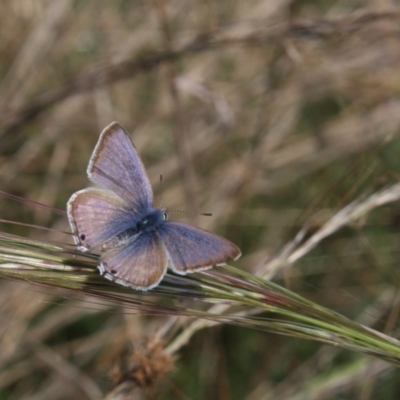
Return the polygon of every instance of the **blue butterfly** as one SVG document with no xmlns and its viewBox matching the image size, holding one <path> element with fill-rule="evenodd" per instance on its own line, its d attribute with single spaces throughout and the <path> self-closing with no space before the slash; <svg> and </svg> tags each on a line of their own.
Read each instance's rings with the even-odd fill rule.
<svg viewBox="0 0 400 400">
<path fill-rule="evenodd" d="M 153 207 L 153 192 L 143 164 L 126 130 L 118 122 L 113 122 L 103 130 L 89 162 L 87 173 L 90 180 L 102 188 L 89 187 L 73 194 L 67 203 L 67 212 L 74 239 L 80 251 L 100 250 L 101 254 L 98 269 L 105 278 L 125 286 L 140 290 L 149 290 L 158 285 L 169 267 L 174 272 L 182 275 L 211 268 L 212 266 L 224 264 L 228 258 L 237 259 L 242 255 L 239 248 L 226 239 L 201 229 L 176 221 L 167 221 L 166 209 Z"/>
</svg>

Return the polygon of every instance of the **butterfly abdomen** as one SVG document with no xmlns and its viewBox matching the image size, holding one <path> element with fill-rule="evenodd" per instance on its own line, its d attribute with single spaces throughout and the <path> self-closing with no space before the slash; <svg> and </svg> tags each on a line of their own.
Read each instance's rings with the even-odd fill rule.
<svg viewBox="0 0 400 400">
<path fill-rule="evenodd" d="M 140 232 L 134 227 L 125 230 L 118 234 L 114 236 L 110 239 L 105 242 L 102 246 L 103 250 L 115 248 L 121 246 L 125 244 L 129 241 Z"/>
</svg>

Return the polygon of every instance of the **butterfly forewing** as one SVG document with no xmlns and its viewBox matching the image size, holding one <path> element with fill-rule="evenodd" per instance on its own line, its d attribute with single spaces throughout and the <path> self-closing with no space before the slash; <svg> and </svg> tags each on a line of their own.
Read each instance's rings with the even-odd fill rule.
<svg viewBox="0 0 400 400">
<path fill-rule="evenodd" d="M 120 284 L 141 290 L 147 290 L 157 286 L 163 277 L 167 268 L 168 258 L 164 247 L 161 242 L 160 238 L 155 231 L 152 231 L 140 234 L 129 242 L 120 247 L 107 251 L 101 258 L 101 262 L 99 268 L 101 274 L 105 277 Z"/>
<path fill-rule="evenodd" d="M 67 207 L 68 216 L 74 238 L 76 243 L 83 252 L 100 246 L 116 235 L 130 228 L 134 220 L 133 214 L 126 202 L 122 199 L 110 191 L 94 188 L 89 188 L 77 192 L 72 196 L 68 202 Z"/>
<path fill-rule="evenodd" d="M 170 266 L 174 272 L 181 274 L 207 269 L 213 266 L 223 264 L 230 258 L 234 260 L 240 257 L 241 253 L 238 247 L 229 241 L 219 236 L 195 227 L 176 221 L 167 221 L 158 228 L 158 232 L 167 250 L 170 261 Z"/>
<path fill-rule="evenodd" d="M 105 128 L 101 134 L 90 161 L 87 172 L 90 179 L 95 183 L 114 192 L 127 202 L 137 213 L 145 210 L 152 205 L 153 199 L 152 189 L 143 164 L 128 134 L 122 126 L 116 122 L 114 122 Z"/>
</svg>

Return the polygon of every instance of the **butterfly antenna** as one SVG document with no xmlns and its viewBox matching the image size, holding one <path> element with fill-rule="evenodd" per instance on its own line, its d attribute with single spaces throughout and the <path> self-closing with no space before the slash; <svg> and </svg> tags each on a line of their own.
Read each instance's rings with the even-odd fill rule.
<svg viewBox="0 0 400 400">
<path fill-rule="evenodd" d="M 162 192 L 163 194 L 162 185 L 162 174 L 160 174 L 160 187 L 161 191 L 160 189 L 159 205 L 161 208 L 162 204 Z"/>
<path fill-rule="evenodd" d="M 190 211 L 180 210 L 168 210 L 168 212 L 176 212 L 189 214 L 194 215 L 208 216 L 212 216 L 212 213 L 199 213 Z M 162 187 L 163 177 L 161 173 L 160 175 L 160 185 L 161 189 L 160 194 L 159 201 L 160 209 L 162 206 L 162 194 L 163 192 Z"/>
<path fill-rule="evenodd" d="M 193 215 L 208 216 L 212 216 L 212 213 L 199 213 L 191 211 L 181 210 L 168 210 L 169 212 L 173 212 L 184 213 Z"/>
</svg>

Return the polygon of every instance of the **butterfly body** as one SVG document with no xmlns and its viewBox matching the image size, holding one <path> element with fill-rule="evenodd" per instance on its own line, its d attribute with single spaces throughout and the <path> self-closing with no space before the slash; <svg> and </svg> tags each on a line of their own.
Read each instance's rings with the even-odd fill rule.
<svg viewBox="0 0 400 400">
<path fill-rule="evenodd" d="M 143 231 L 144 232 L 157 229 L 166 219 L 167 216 L 165 210 L 160 208 L 161 209 L 154 209 L 152 210 L 146 215 L 137 222 L 136 226 L 139 231 Z"/>
<path fill-rule="evenodd" d="M 216 265 L 224 264 L 228 258 L 237 259 L 241 254 L 239 249 L 231 242 L 221 237 L 193 226 L 176 221 L 167 221 L 166 209 L 154 208 L 152 190 L 142 162 L 128 134 L 121 125 L 115 122 L 103 130 L 92 156 L 87 171 L 90 179 L 102 188 L 88 188 L 74 193 L 68 202 L 67 208 L 68 216 L 75 242 L 79 250 L 88 251 L 97 250 L 101 251 L 99 270 L 104 277 L 120 284 L 141 290 L 148 290 L 158 285 L 169 266 L 175 273 L 182 274 L 204 270 Z"/>
<path fill-rule="evenodd" d="M 103 250 L 110 248 L 114 248 L 123 245 L 129 241 L 134 239 L 140 234 L 145 234 L 151 231 L 156 231 L 159 226 L 163 223 L 166 218 L 166 214 L 165 209 L 159 208 L 161 209 L 154 209 L 150 210 L 147 214 L 140 218 L 137 218 L 133 212 L 131 216 L 132 222 L 131 226 L 116 235 L 106 242 L 101 246 Z"/>
</svg>

